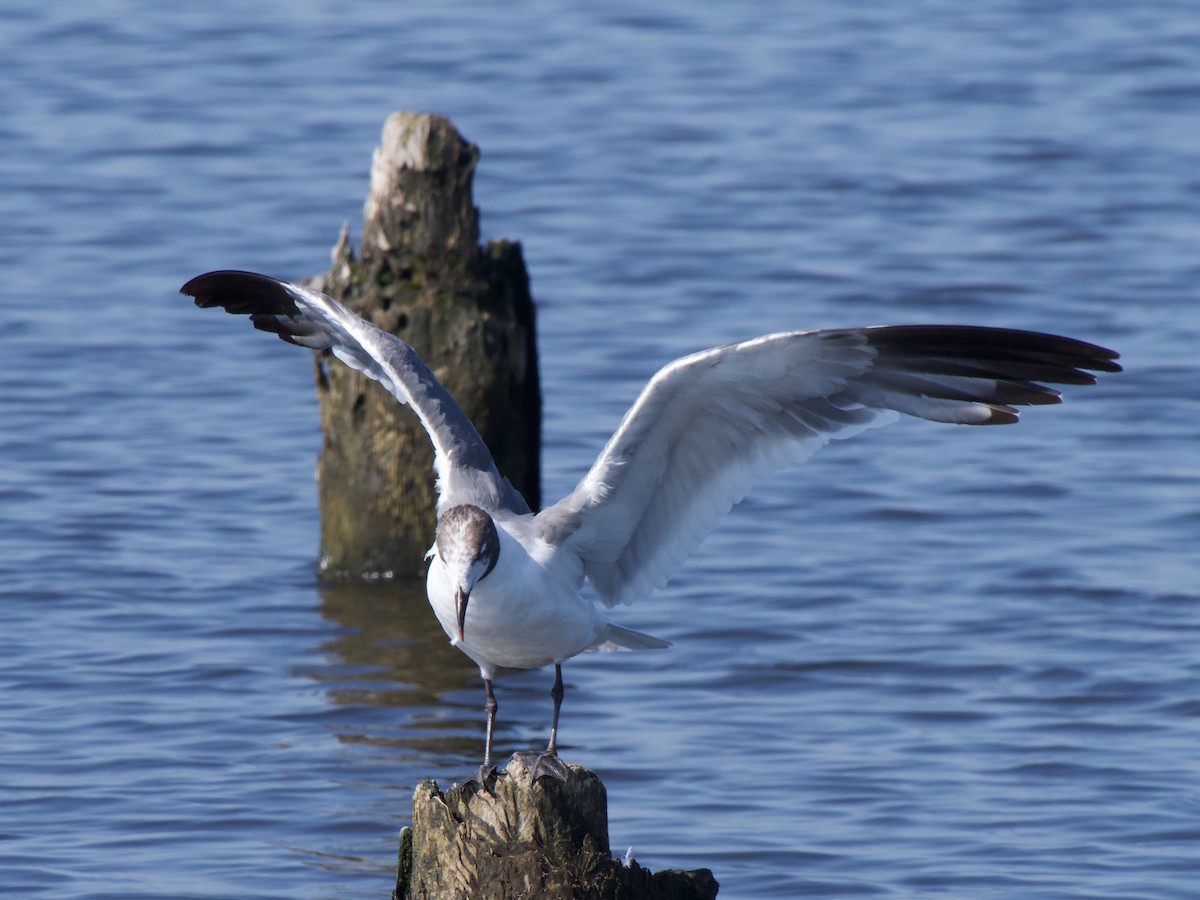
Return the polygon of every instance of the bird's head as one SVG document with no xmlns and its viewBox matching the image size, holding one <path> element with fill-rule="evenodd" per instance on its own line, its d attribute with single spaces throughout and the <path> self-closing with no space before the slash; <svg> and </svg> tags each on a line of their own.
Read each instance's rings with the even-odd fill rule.
<svg viewBox="0 0 1200 900">
<path fill-rule="evenodd" d="M 454 588 L 458 633 L 456 642 L 463 641 L 469 598 L 476 584 L 493 570 L 499 557 L 500 543 L 495 523 L 487 512 L 475 505 L 461 505 L 450 508 L 438 518 L 434 549 L 445 568 Z"/>
</svg>

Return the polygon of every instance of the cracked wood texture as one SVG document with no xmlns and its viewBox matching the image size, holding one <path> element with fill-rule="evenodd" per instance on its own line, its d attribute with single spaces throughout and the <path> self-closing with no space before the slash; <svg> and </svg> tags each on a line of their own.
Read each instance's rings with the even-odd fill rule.
<svg viewBox="0 0 1200 900">
<path fill-rule="evenodd" d="M 472 201 L 472 177 L 480 153 L 442 116 L 398 111 L 386 121 L 380 146 L 375 150 L 358 256 L 351 250 L 345 228 L 334 251 L 331 269 L 308 283 L 413 346 L 468 414 L 489 446 L 500 469 L 536 510 L 540 502 L 540 396 L 533 303 L 520 244 L 501 240 L 479 246 L 478 213 Z M 321 515 L 322 576 L 419 575 L 434 531 L 436 497 L 431 443 L 414 414 L 371 381 L 325 354 L 317 358 L 316 375 L 323 443 L 317 469 Z"/>
<path fill-rule="evenodd" d="M 597 774 L 571 764 L 569 781 L 562 782 L 546 776 L 532 783 L 522 763 L 515 759 L 483 789 L 475 783 L 441 792 L 434 781 L 421 782 L 413 795 L 413 825 L 402 832 L 397 884 L 392 900 L 640 900 L 712 900 L 719 888 L 710 870 L 650 872 L 634 862 L 627 866 L 609 856 L 606 789 Z"/>
</svg>

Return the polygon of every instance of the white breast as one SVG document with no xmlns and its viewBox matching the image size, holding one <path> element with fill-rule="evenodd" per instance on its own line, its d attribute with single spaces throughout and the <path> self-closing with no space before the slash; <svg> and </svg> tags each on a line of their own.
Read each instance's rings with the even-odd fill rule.
<svg viewBox="0 0 1200 900">
<path fill-rule="evenodd" d="M 575 656 L 602 641 L 607 625 L 590 600 L 581 597 L 582 567 L 579 560 L 532 540 L 532 554 L 506 527 L 506 523 L 497 519 L 501 550 L 494 570 L 476 584 L 469 599 L 463 641 L 458 642 L 454 588 L 440 559 L 432 558 L 427 581 L 427 592 L 433 609 L 450 641 L 478 664 L 484 677 L 491 677 L 497 667 L 525 669 L 540 667 Z"/>
</svg>

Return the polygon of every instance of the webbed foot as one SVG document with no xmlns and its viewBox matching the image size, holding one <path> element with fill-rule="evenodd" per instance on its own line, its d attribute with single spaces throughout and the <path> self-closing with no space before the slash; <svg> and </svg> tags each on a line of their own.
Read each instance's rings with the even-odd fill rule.
<svg viewBox="0 0 1200 900">
<path fill-rule="evenodd" d="M 497 775 L 497 768 L 489 763 L 484 763 L 464 781 L 464 786 L 467 784 L 475 783 L 485 790 L 490 790 L 487 781 Z"/>
<path fill-rule="evenodd" d="M 542 776 L 549 776 L 564 782 L 568 781 L 570 776 L 570 769 L 567 763 L 561 760 L 555 751 L 548 750 L 543 752 L 531 751 L 521 751 L 513 754 L 513 758 L 520 762 L 529 774 L 531 781 L 535 781 Z"/>
</svg>

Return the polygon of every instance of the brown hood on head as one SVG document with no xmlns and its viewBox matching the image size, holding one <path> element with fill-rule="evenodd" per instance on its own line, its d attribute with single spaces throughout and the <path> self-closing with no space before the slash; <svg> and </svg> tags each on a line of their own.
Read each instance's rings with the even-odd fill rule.
<svg viewBox="0 0 1200 900">
<path fill-rule="evenodd" d="M 486 511 L 474 505 L 461 505 L 450 508 L 439 517 L 435 541 L 436 552 L 454 580 L 456 617 L 459 642 L 463 640 L 469 599 L 475 584 L 493 570 L 499 558 L 500 539 L 494 521 Z"/>
</svg>

